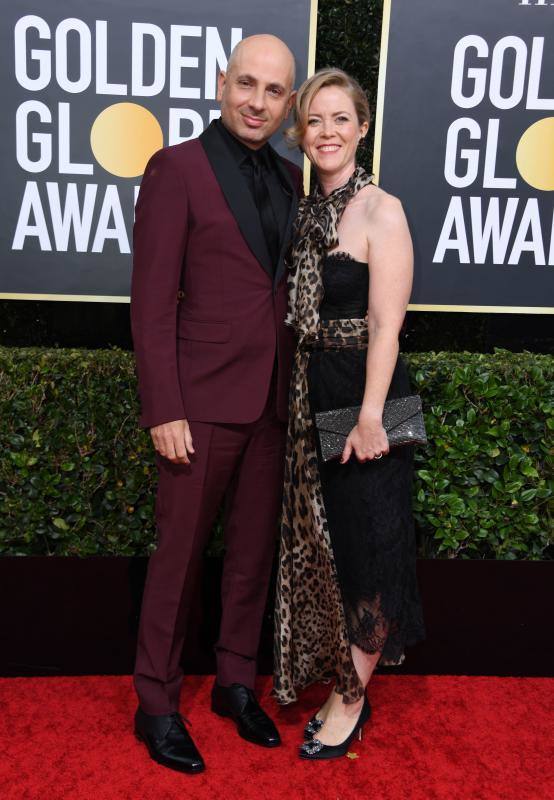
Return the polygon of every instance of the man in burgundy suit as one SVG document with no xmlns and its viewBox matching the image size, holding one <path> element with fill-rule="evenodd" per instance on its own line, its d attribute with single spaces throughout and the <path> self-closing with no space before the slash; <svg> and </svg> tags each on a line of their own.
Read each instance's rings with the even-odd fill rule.
<svg viewBox="0 0 554 800">
<path fill-rule="evenodd" d="M 222 619 L 217 648 L 217 674 L 212 693 L 212 711 L 233 720 L 242 738 L 267 747 L 281 744 L 276 727 L 258 703 L 253 692 L 258 644 L 275 545 L 281 497 L 289 381 L 294 343 L 284 323 L 287 297 L 284 260 L 301 189 L 301 171 L 267 144 L 289 113 L 294 97 L 294 56 L 277 37 L 265 35 L 246 38 L 236 47 L 217 86 L 222 115 L 197 139 L 160 150 L 147 164 L 136 208 L 131 314 L 142 410 L 141 425 L 149 428 L 157 454 L 159 479 L 156 507 L 158 546 L 150 560 L 142 607 L 134 681 L 139 700 L 134 729 L 155 761 L 182 772 L 200 772 L 205 765 L 178 711 L 182 674 L 180 660 L 195 574 L 220 504 L 225 497 L 225 553 L 222 583 Z"/>
</svg>

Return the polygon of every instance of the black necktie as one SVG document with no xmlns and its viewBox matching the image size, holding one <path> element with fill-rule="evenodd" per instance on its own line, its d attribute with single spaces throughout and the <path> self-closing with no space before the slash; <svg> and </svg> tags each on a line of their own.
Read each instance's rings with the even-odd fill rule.
<svg viewBox="0 0 554 800">
<path fill-rule="evenodd" d="M 254 199 L 259 212 L 260 219 L 266 242 L 270 256 L 273 269 L 275 269 L 279 255 L 280 244 L 278 227 L 265 178 L 265 174 L 267 165 L 262 154 L 253 151 L 250 156 L 253 167 L 252 173 L 253 177 Z"/>
</svg>

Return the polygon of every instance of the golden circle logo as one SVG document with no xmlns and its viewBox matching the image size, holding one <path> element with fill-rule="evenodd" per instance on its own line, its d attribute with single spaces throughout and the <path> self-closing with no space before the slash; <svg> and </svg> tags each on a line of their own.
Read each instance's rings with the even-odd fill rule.
<svg viewBox="0 0 554 800">
<path fill-rule="evenodd" d="M 92 125 L 90 138 L 92 151 L 99 164 L 107 171 L 119 177 L 130 178 L 142 175 L 147 162 L 151 155 L 163 146 L 163 133 L 156 117 L 149 110 L 135 103 L 123 102 L 111 105 L 99 114 Z"/>
<path fill-rule="evenodd" d="M 521 177 L 533 188 L 545 191 L 554 190 L 554 117 L 549 117 L 538 121 L 532 125 L 524 132 L 519 141 L 516 152 L 516 164 Z"/>
</svg>

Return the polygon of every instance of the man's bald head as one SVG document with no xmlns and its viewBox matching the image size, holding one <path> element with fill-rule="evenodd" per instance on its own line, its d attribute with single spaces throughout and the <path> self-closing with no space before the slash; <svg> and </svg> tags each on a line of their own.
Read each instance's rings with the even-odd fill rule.
<svg viewBox="0 0 554 800">
<path fill-rule="evenodd" d="M 221 115 L 224 124 L 236 137 L 253 149 L 260 149 L 277 130 L 288 114 L 294 101 L 295 64 L 293 55 L 285 43 L 277 37 L 269 34 L 249 36 L 236 45 L 228 61 L 227 71 L 220 73 L 218 81 L 218 99 L 221 103 Z"/>
<path fill-rule="evenodd" d="M 249 54 L 260 52 L 268 54 L 268 56 L 281 59 L 283 64 L 288 65 L 290 72 L 290 90 L 292 91 L 295 81 L 295 61 L 294 56 L 289 47 L 279 38 L 271 34 L 257 34 L 246 38 L 240 41 L 233 50 L 229 58 L 227 66 L 227 74 L 240 67 L 238 66 L 243 59 L 247 59 Z"/>
</svg>

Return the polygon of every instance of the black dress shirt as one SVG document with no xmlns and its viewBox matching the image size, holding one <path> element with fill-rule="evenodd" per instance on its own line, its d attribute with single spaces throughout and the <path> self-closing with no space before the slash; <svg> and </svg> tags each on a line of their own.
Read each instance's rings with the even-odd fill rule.
<svg viewBox="0 0 554 800">
<path fill-rule="evenodd" d="M 254 201 L 255 201 L 253 166 L 251 156 L 254 152 L 260 159 L 263 166 L 263 172 L 275 220 L 278 230 L 278 237 L 281 247 L 282 246 L 290 209 L 291 197 L 289 188 L 284 185 L 279 169 L 275 161 L 276 157 L 267 143 L 261 148 L 254 150 L 240 141 L 227 129 L 222 121 L 218 118 L 216 125 L 228 147 L 231 156 L 234 160 L 245 180 Z M 277 264 L 273 264 L 274 270 Z"/>
</svg>

